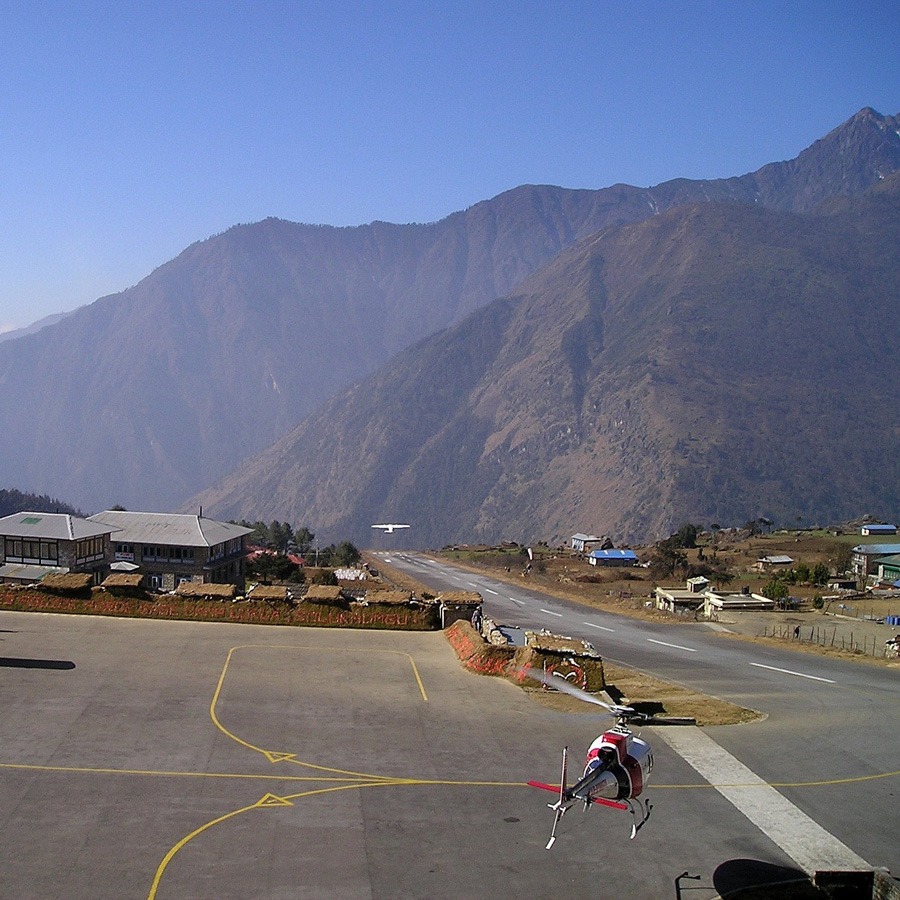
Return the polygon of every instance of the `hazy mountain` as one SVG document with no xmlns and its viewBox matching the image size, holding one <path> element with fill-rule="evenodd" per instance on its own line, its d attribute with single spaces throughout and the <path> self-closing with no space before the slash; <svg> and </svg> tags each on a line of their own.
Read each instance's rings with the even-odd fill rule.
<svg viewBox="0 0 900 900">
<path fill-rule="evenodd" d="M 61 322 L 0 345 L 0 481 L 64 495 L 88 510 L 120 503 L 132 508 L 169 509 L 228 472 L 248 456 L 266 447 L 337 391 L 375 369 L 403 348 L 506 294 L 565 249 L 603 228 L 638 221 L 683 204 L 721 200 L 801 212 L 834 194 L 854 194 L 900 167 L 899 120 L 865 109 L 791 161 L 767 165 L 754 174 L 712 181 L 675 180 L 649 189 L 619 185 L 594 191 L 525 185 L 429 225 L 372 224 L 351 229 L 301 225 L 273 219 L 238 227 L 192 246 L 132 288 L 74 312 Z"/>
<path fill-rule="evenodd" d="M 52 314 L 38 320 L 30 325 L 4 332 L 0 332 L 0 342 L 11 340 L 33 334 L 48 326 L 56 324 L 71 315 L 71 311 Z"/>
<path fill-rule="evenodd" d="M 831 200 L 813 215 L 726 204 L 692 205 L 640 223 L 603 230 L 560 256 L 516 291 L 400 355 L 372 377 L 344 392 L 220 486 L 203 494 L 204 507 L 221 516 L 257 516 L 310 524 L 327 539 L 337 534 L 368 543 L 372 521 L 408 521 L 415 527 L 403 537 L 423 546 L 457 541 L 562 539 L 577 529 L 629 538 L 666 534 L 683 521 L 734 523 L 764 515 L 779 523 L 844 520 L 864 509 L 900 509 L 900 413 L 892 398 L 900 373 L 897 273 L 900 260 L 900 173 L 863 198 Z"/>
<path fill-rule="evenodd" d="M 30 493 L 24 493 L 15 489 L 0 489 L 0 518 L 19 512 L 27 511 L 42 512 L 56 512 L 74 515 L 83 515 L 80 511 L 68 504 L 46 495 L 38 495 Z"/>
</svg>

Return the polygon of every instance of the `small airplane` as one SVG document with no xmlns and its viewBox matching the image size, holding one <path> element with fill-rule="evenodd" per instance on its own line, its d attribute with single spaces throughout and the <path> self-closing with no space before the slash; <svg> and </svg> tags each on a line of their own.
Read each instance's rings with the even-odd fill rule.
<svg viewBox="0 0 900 900">
<path fill-rule="evenodd" d="M 551 849 L 556 839 L 557 826 L 567 810 L 580 800 L 586 810 L 592 803 L 631 813 L 633 817 L 631 839 L 649 819 L 652 807 L 648 799 L 639 799 L 649 780 L 653 765 L 653 756 L 649 744 L 634 735 L 627 725 L 632 722 L 647 722 L 649 718 L 630 707 L 609 704 L 571 684 L 560 675 L 551 675 L 538 671 L 529 671 L 528 676 L 542 682 L 548 687 L 567 693 L 581 700 L 605 707 L 616 720 L 614 727 L 597 737 L 588 749 L 583 776 L 571 787 L 567 785 L 568 746 L 563 749 L 560 785 L 556 786 L 536 781 L 528 781 L 529 786 L 558 793 L 558 801 L 548 805 L 555 815 L 547 850 Z"/>
<path fill-rule="evenodd" d="M 381 529 L 386 533 L 389 534 L 393 533 L 396 529 L 402 529 L 409 528 L 410 524 L 390 523 L 386 523 L 384 524 L 375 524 L 371 525 L 372 528 Z"/>
</svg>

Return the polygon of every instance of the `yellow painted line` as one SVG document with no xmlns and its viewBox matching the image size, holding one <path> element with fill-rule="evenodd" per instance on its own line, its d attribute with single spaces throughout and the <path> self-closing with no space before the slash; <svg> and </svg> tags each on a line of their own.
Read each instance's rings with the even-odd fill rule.
<svg viewBox="0 0 900 900">
<path fill-rule="evenodd" d="M 306 776 L 280 774 L 258 774 L 211 772 L 207 773 L 169 770 L 148 770 L 96 767 L 56 766 L 14 763 L 0 763 L 0 769 L 46 772 L 148 777 L 201 778 L 228 780 L 257 780 L 285 782 L 320 783 L 349 782 L 348 786 L 358 786 L 373 781 L 395 786 L 414 785 L 429 785 L 515 787 L 528 786 L 523 782 L 452 780 L 406 778 L 398 776 L 377 776 L 367 779 L 356 776 L 341 778 L 326 775 Z M 860 776 L 799 782 L 768 783 L 769 787 L 784 788 L 795 788 L 829 786 L 858 783 L 900 776 L 900 770 Z M 647 789 L 680 790 L 717 787 L 759 787 L 761 784 L 712 784 L 708 783 L 660 784 L 651 782 Z"/>
<path fill-rule="evenodd" d="M 424 702 L 428 702 L 428 698 L 414 659 L 411 655 L 406 654 L 411 664 L 415 678 L 424 701 Z"/>
<path fill-rule="evenodd" d="M 258 780 L 286 782 L 324 782 L 331 783 L 344 780 L 356 782 L 363 780 L 355 777 L 346 779 L 324 776 L 306 776 L 279 774 L 214 773 L 160 770 L 144 770 L 113 768 L 36 765 L 30 764 L 0 763 L 0 769 L 27 770 L 37 771 L 135 776 L 225 779 L 244 780 Z"/>
<path fill-rule="evenodd" d="M 347 653 L 347 648 L 319 647 L 309 647 L 289 645 L 260 645 L 239 645 L 229 649 L 210 704 L 210 717 L 217 728 L 228 737 L 246 748 L 262 754 L 272 763 L 287 762 L 317 771 L 326 772 L 366 781 L 373 780 L 387 780 L 387 776 L 358 772 L 314 764 L 297 758 L 296 754 L 288 752 L 266 750 L 240 738 L 224 726 L 219 719 L 216 710 L 233 656 L 237 650 L 247 649 L 307 651 L 336 653 L 340 652 Z M 410 654 L 396 650 L 376 648 L 350 649 L 351 653 L 384 653 L 405 656 L 410 662 L 417 685 L 424 702 L 428 699 L 414 659 Z"/>
<path fill-rule="evenodd" d="M 256 746 L 242 739 L 230 731 L 220 722 L 216 713 L 216 708 L 222 689 L 230 661 L 235 651 L 239 647 L 232 647 L 228 652 L 214 692 L 210 707 L 210 715 L 213 722 L 218 729 L 225 735 L 239 744 L 249 749 L 253 750 L 262 754 L 267 753 L 264 749 Z"/>
<path fill-rule="evenodd" d="M 190 833 L 173 846 L 167 853 L 158 867 L 155 874 L 147 900 L 154 900 L 163 874 L 168 865 L 177 853 L 188 843 L 200 834 L 218 824 L 250 810 L 260 808 L 260 803 L 258 802 L 219 817 L 201 826 Z"/>
<path fill-rule="evenodd" d="M 356 789 L 367 787 L 386 786 L 384 781 L 347 784 L 329 788 L 322 788 L 284 796 L 266 794 L 257 802 L 220 816 L 200 826 L 180 840 L 168 851 L 156 870 L 147 900 L 155 900 L 163 874 L 175 855 L 195 838 L 211 828 L 228 820 L 255 809 L 281 808 L 293 805 L 292 801 L 304 797 L 350 789 Z"/>
</svg>

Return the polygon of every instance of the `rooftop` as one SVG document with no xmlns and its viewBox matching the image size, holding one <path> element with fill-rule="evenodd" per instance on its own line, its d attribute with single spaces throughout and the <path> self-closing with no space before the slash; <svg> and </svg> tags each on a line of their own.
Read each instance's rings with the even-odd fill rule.
<svg viewBox="0 0 900 900">
<path fill-rule="evenodd" d="M 596 559 L 638 559 L 635 551 L 628 549 L 610 549 L 608 550 L 593 550 L 589 556 Z"/>
<path fill-rule="evenodd" d="M 107 510 L 89 517 L 90 522 L 108 524 L 116 533 L 116 542 L 197 547 L 211 547 L 251 533 L 252 529 L 195 515 Z"/>
<path fill-rule="evenodd" d="M 9 537 L 32 538 L 47 540 L 76 540 L 109 534 L 117 530 L 117 526 L 96 521 L 92 518 L 85 519 L 67 514 L 23 511 L 9 515 L 0 519 L 0 535 Z"/>
</svg>

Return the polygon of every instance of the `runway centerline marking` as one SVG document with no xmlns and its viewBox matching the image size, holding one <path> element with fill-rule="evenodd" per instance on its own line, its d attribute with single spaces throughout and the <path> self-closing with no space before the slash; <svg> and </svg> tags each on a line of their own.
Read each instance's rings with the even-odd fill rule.
<svg viewBox="0 0 900 900">
<path fill-rule="evenodd" d="M 514 597 L 509 597 L 508 599 L 517 604 L 521 607 L 522 606 L 526 606 L 524 602 Z"/>
<path fill-rule="evenodd" d="M 557 617 L 563 617 L 563 614 L 558 613 L 553 611 L 542 608 L 541 607 L 540 611 L 549 615 Z"/>
<path fill-rule="evenodd" d="M 750 663 L 750 665 L 756 667 L 794 676 L 827 683 L 834 684 L 834 680 L 777 667 L 756 663 Z"/>
<path fill-rule="evenodd" d="M 484 588 L 485 592 L 488 593 L 495 595 L 498 595 L 498 592 L 489 588 Z"/>
<path fill-rule="evenodd" d="M 697 652 L 696 648 L 691 648 L 680 645 L 678 645 L 655 639 L 647 638 L 646 640 L 649 642 L 660 645 L 689 652 Z"/>
<path fill-rule="evenodd" d="M 593 623 L 589 622 L 584 622 L 583 624 L 590 627 L 601 630 L 614 633 L 615 629 Z"/>
</svg>

